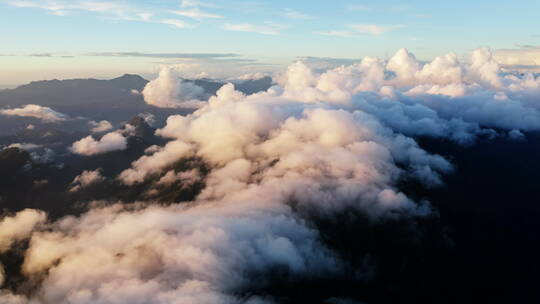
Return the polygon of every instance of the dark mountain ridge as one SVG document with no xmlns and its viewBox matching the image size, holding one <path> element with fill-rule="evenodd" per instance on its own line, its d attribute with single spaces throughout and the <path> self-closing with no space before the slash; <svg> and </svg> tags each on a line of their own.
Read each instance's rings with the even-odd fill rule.
<svg viewBox="0 0 540 304">
<path fill-rule="evenodd" d="M 108 80 L 87 78 L 89 79 L 44 80 L 31 82 L 13 89 L 0 90 L 0 107 L 10 106 L 13 107 L 29 104 L 36 104 L 44 106 L 67 106 L 95 104 L 104 104 L 117 106 L 122 103 L 139 104 L 144 103 L 140 95 L 132 93 L 142 91 L 149 81 L 138 75 L 128 74 Z M 272 84 L 272 79 L 269 77 L 259 79 L 242 81 L 235 84 L 237 89 L 246 94 L 252 94 L 261 91 L 267 90 Z M 193 83 L 203 88 L 208 95 L 214 95 L 220 87 L 227 83 L 226 81 L 207 79 L 183 79 L 184 81 Z"/>
</svg>

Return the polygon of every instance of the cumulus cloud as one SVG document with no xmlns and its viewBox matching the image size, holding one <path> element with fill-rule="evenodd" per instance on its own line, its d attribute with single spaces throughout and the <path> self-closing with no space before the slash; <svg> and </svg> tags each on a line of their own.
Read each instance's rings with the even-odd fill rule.
<svg viewBox="0 0 540 304">
<path fill-rule="evenodd" d="M 168 185 L 173 184 L 177 182 L 181 182 L 183 188 L 188 188 L 196 182 L 202 179 L 202 177 L 198 169 L 192 169 L 192 170 L 180 172 L 174 172 L 173 170 L 169 171 L 162 177 L 159 180 L 156 184 L 159 185 Z"/>
<path fill-rule="evenodd" d="M 97 169 L 92 171 L 90 170 L 85 170 L 79 175 L 75 177 L 71 184 L 72 185 L 70 189 L 68 190 L 71 192 L 76 192 L 83 188 L 84 188 L 90 185 L 104 181 L 105 179 L 106 178 L 101 175 L 102 169 L 100 168 Z"/>
<path fill-rule="evenodd" d="M 125 150 L 127 147 L 127 139 L 119 132 L 111 132 L 106 134 L 99 140 L 94 139 L 92 136 L 88 136 L 77 141 L 73 143 L 70 149 L 72 153 L 88 156 L 99 154 L 107 153 L 112 151 Z"/>
<path fill-rule="evenodd" d="M 269 75 L 261 72 L 257 72 L 253 73 L 249 73 L 243 74 L 232 79 L 233 81 L 237 81 L 242 82 L 240 81 L 258 80 L 262 79 L 266 77 L 269 77 Z"/>
<path fill-rule="evenodd" d="M 533 130 L 538 129 L 538 107 L 533 103 L 534 97 L 538 92 L 540 83 L 536 75 L 530 74 L 519 76 L 503 73 L 500 66 L 488 48 L 473 51 L 468 61 L 460 62 L 455 54 L 449 54 L 435 58 L 432 62 L 421 63 L 407 49 L 401 49 L 387 61 L 370 57 L 364 58 L 360 63 L 319 71 L 311 67 L 308 63 L 300 61 L 290 66 L 287 71 L 277 78 L 285 96 L 308 102 L 331 102 L 349 109 L 358 109 L 374 115 L 380 120 L 394 129 L 407 135 L 429 135 L 439 137 L 450 137 L 459 142 L 469 142 L 479 135 L 490 131 L 485 128 L 495 128 Z"/>
<path fill-rule="evenodd" d="M 172 164 L 182 157 L 186 156 L 190 148 L 189 145 L 182 142 L 173 141 L 158 149 L 150 155 L 144 155 L 133 163 L 131 168 L 126 170 L 121 173 L 120 178 L 125 184 L 131 185 L 143 181 L 149 174 L 158 172 L 163 169 L 163 168 Z"/>
<path fill-rule="evenodd" d="M 339 265 L 332 254 L 318 241 L 316 232 L 302 224 L 301 220 L 291 216 L 287 208 L 275 209 L 256 201 L 254 207 L 241 204 L 236 206 L 198 207 L 187 209 L 180 206 L 161 207 L 155 206 L 133 211 L 125 210 L 119 205 L 103 209 L 96 209 L 78 218 L 67 218 L 50 225 L 49 229 L 33 234 L 21 271 L 28 277 L 47 273 L 38 289 L 39 297 L 32 297 L 32 303 L 85 303 L 92 302 L 115 303 L 228 303 L 241 301 L 233 295 L 256 283 L 258 287 L 265 285 L 264 274 L 272 268 L 282 268 L 294 276 L 330 274 L 338 269 Z M 5 301 L 8 295 L 0 294 L 0 300 Z M 258 300 L 253 295 L 251 301 Z"/>
<path fill-rule="evenodd" d="M 365 196 L 365 202 L 372 200 L 373 204 L 365 210 L 377 217 L 391 209 L 382 208 L 377 202 L 379 193 L 386 190 L 396 192 L 389 186 L 401 171 L 393 165 L 394 154 L 399 155 L 399 161 L 405 164 L 413 162 L 412 171 L 426 170 L 432 168 L 430 177 L 422 176 L 424 180 L 434 183 L 438 182 L 437 171 L 450 171 L 450 165 L 442 158 L 429 155 L 416 146 L 416 142 L 403 139 L 378 123 L 374 117 L 361 112 L 350 112 L 335 108 L 314 108 L 310 104 L 285 99 L 268 92 L 247 96 L 235 90 L 233 84 L 226 84 L 209 101 L 207 106 L 186 117 L 177 115 L 169 117 L 167 125 L 155 134 L 175 139 L 153 154 L 144 156 L 133 163 L 133 167 L 120 174 L 120 179 L 127 184 L 142 182 L 148 176 L 159 172 L 180 158 L 193 156 L 200 157 L 217 169 L 211 172 L 201 198 L 210 199 L 224 199 L 224 196 L 247 192 L 267 191 L 271 188 L 280 189 L 285 197 L 302 194 L 307 202 L 311 200 L 307 197 L 327 196 L 323 193 L 306 191 L 301 185 L 323 189 L 327 183 L 342 179 L 350 197 L 346 199 L 335 194 L 335 201 L 329 197 L 328 205 L 339 210 L 339 204 L 349 205 Z M 414 204 L 403 196 L 396 193 L 395 208 L 414 208 Z M 362 189 L 361 185 L 386 184 L 384 188 Z M 256 187 L 249 182 L 254 172 L 258 172 Z M 369 155 L 369 161 L 365 158 L 358 158 L 358 155 Z M 289 185 L 296 185 L 306 192 L 300 191 Z"/>
<path fill-rule="evenodd" d="M 39 106 L 39 105 L 30 104 L 21 108 L 9 109 L 0 110 L 0 114 L 11 116 L 31 117 L 39 119 L 45 122 L 57 122 L 66 120 L 68 117 L 67 115 L 57 112 L 48 107 Z"/>
<path fill-rule="evenodd" d="M 92 133 L 100 133 L 108 131 L 113 129 L 113 126 L 109 121 L 105 120 L 98 122 L 91 120 L 93 121 L 89 121 L 89 124 L 93 127 L 91 130 Z"/>
<path fill-rule="evenodd" d="M 13 216 L 7 216 L 0 220 L 0 253 L 4 252 L 10 249 L 11 245 L 16 242 L 28 238 L 36 226 L 44 223 L 46 219 L 46 216 L 44 212 L 30 209 L 26 209 Z"/>
<path fill-rule="evenodd" d="M 201 106 L 201 101 L 197 100 L 204 94 L 204 89 L 192 83 L 181 80 L 175 70 L 169 67 L 164 67 L 161 70 L 157 78 L 149 82 L 145 87 L 142 92 L 145 102 L 156 107 L 167 108 L 197 108 Z"/>
</svg>

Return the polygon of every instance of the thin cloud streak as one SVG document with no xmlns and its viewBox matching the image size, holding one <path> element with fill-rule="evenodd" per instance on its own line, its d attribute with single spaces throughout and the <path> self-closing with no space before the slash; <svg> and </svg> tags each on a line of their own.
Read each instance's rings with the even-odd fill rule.
<svg viewBox="0 0 540 304">
<path fill-rule="evenodd" d="M 406 27 L 407 26 L 402 24 L 396 25 L 388 25 L 366 24 L 356 24 L 348 26 L 353 30 L 336 30 L 318 31 L 313 33 L 319 35 L 342 37 L 349 37 L 368 34 L 374 36 L 379 36 L 385 33 L 398 29 Z"/>
<path fill-rule="evenodd" d="M 203 19 L 207 18 L 212 19 L 218 19 L 225 18 L 221 15 L 205 12 L 197 8 L 193 8 L 195 9 L 180 10 L 172 11 L 173 14 L 179 15 L 185 17 L 196 19 Z"/>
<path fill-rule="evenodd" d="M 278 35 L 280 34 L 279 30 L 283 29 L 285 27 L 274 25 L 262 26 L 245 23 L 243 24 L 226 24 L 222 27 L 224 30 L 231 31 L 245 32 L 261 34 L 266 35 Z"/>
<path fill-rule="evenodd" d="M 291 9 L 285 9 L 285 16 L 288 18 L 293 19 L 306 20 L 315 19 L 315 17 L 298 11 Z"/>
<path fill-rule="evenodd" d="M 405 27 L 405 25 L 392 25 L 386 26 L 374 24 L 355 24 L 357 25 L 352 25 L 352 28 L 356 30 L 357 32 L 365 34 L 369 34 L 374 36 L 378 36 L 384 33 L 397 29 Z"/>
<path fill-rule="evenodd" d="M 178 29 L 189 28 L 193 26 L 181 20 L 175 19 L 165 19 L 160 21 L 158 22 L 160 23 L 168 25 L 169 25 L 174 28 L 180 28 Z"/>
<path fill-rule="evenodd" d="M 181 59 L 201 59 L 224 58 L 238 57 L 242 55 L 231 53 L 151 53 L 129 52 L 97 52 L 95 53 L 88 53 L 84 55 L 88 56 L 109 57 L 133 57 L 156 58 Z"/>
</svg>

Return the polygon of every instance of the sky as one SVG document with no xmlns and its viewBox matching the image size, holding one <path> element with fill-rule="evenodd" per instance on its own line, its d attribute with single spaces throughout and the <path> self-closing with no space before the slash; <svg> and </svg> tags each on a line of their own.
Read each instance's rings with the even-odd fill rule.
<svg viewBox="0 0 540 304">
<path fill-rule="evenodd" d="M 0 87 L 13 86 L 35 80 L 59 78 L 109 78 L 132 72 L 151 78 L 162 65 L 174 65 L 188 77 L 201 77 L 211 75 L 218 77 L 230 77 L 252 72 L 274 72 L 300 57 L 309 57 L 345 60 L 357 60 L 365 56 L 389 57 L 400 48 L 406 47 L 421 60 L 430 60 L 436 56 L 451 52 L 464 56 L 473 49 L 487 46 L 499 52 L 509 63 L 522 66 L 540 66 L 540 20 L 536 14 L 540 9 L 540 1 L 392 1 L 293 1 L 147 0 L 100 1 L 96 0 L 0 0 Z"/>
</svg>

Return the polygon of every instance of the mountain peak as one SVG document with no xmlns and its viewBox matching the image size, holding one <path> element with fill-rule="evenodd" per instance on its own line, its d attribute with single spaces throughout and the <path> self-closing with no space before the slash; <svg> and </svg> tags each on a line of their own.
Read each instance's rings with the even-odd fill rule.
<svg viewBox="0 0 540 304">
<path fill-rule="evenodd" d="M 138 89 L 142 89 L 148 82 L 147 80 L 142 77 L 138 75 L 132 74 L 125 74 L 121 76 L 110 80 L 111 83 L 118 87 L 127 88 Z"/>
<path fill-rule="evenodd" d="M 141 126 L 146 126 L 150 127 L 146 122 L 142 116 L 138 115 L 136 115 L 133 118 L 126 123 L 136 127 Z"/>
<path fill-rule="evenodd" d="M 128 80 L 147 81 L 144 78 L 139 75 L 135 74 L 130 74 L 126 73 L 119 77 L 110 80 L 118 80 L 122 79 L 124 80 Z"/>
<path fill-rule="evenodd" d="M 135 127 L 135 136 L 143 138 L 152 138 L 155 130 L 151 127 L 141 115 L 137 115 L 134 117 L 126 123 L 134 127 Z"/>
</svg>

